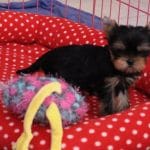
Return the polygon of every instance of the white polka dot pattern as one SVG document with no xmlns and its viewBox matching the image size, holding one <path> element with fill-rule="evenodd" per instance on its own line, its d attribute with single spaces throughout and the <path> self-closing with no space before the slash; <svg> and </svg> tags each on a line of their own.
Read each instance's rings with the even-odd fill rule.
<svg viewBox="0 0 150 150">
<path fill-rule="evenodd" d="M 79 24 L 71 22 L 65 19 L 46 17 L 22 13 L 6 12 L 1 12 L 0 15 L 0 64 L 0 77 L 1 81 L 6 81 L 15 76 L 16 69 L 25 67 L 31 64 L 41 55 L 50 49 L 59 46 L 71 44 L 78 44 L 91 43 L 104 46 L 107 43 L 104 39 L 104 34 Z M 127 110 L 120 113 L 104 117 L 99 116 L 99 100 L 95 97 L 89 96 L 87 100 L 89 108 L 88 112 L 83 120 L 71 126 L 64 128 L 64 133 L 62 145 L 62 150 L 98 150 L 102 149 L 111 150 L 116 150 L 137 149 L 146 150 L 150 149 L 150 102 L 150 98 L 133 87 L 129 89 L 130 101 L 131 107 Z M 4 150 L 7 149 L 11 149 L 11 146 L 14 145 L 16 140 L 22 132 L 22 121 L 17 117 L 12 115 L 0 101 L 0 114 L 1 118 L 0 125 L 0 149 Z M 34 138 L 30 144 L 29 148 L 32 150 L 42 150 L 49 149 L 50 142 L 50 135 L 51 131 L 49 127 L 45 127 L 38 125 L 33 125 L 33 132 Z M 150 87 L 150 74 L 146 71 L 137 84 L 138 85 L 146 86 L 149 91 Z M 146 78 L 146 82 L 142 79 Z M 145 83 L 141 83 L 141 79 L 142 81 Z"/>
<path fill-rule="evenodd" d="M 21 13 L 11 12 L 5 12 L 0 13 L 0 21 L 1 19 L 0 28 L 0 42 L 15 42 L 24 44 L 25 43 L 30 43 L 37 42 L 45 46 L 53 48 L 56 47 L 64 45 L 81 44 L 90 44 L 99 45 L 103 46 L 107 44 L 107 42 L 104 37 L 104 33 L 98 31 L 90 28 L 86 26 L 75 23 L 66 19 L 62 19 L 54 17 L 47 17 L 35 15 Z"/>
</svg>

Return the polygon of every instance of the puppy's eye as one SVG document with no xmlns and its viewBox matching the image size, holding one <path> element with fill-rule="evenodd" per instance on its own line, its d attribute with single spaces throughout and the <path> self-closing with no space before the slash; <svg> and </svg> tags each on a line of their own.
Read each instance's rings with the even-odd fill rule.
<svg viewBox="0 0 150 150">
<path fill-rule="evenodd" d="M 137 50 L 140 52 L 150 52 L 150 44 L 148 43 L 144 43 L 142 44 L 137 47 Z"/>
<path fill-rule="evenodd" d="M 125 49 L 117 48 L 113 48 L 114 51 L 118 53 L 122 53 L 126 50 Z"/>
<path fill-rule="evenodd" d="M 120 49 L 114 49 L 116 50 L 112 49 L 112 53 L 115 59 L 116 58 L 121 57 L 125 55 L 125 54 L 124 50 Z"/>
<path fill-rule="evenodd" d="M 138 55 L 145 57 L 149 55 L 150 55 L 150 51 L 143 50 L 137 53 L 140 54 Z"/>
<path fill-rule="evenodd" d="M 122 42 L 118 41 L 118 42 L 113 43 L 112 48 L 113 50 L 120 51 L 124 51 L 126 47 L 125 46 Z"/>
</svg>

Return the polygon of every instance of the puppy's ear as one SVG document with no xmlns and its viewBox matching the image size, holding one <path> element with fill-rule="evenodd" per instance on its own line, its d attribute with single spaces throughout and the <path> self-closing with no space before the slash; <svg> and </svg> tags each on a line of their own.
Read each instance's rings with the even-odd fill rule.
<svg viewBox="0 0 150 150">
<path fill-rule="evenodd" d="M 147 27 L 145 28 L 149 31 L 148 32 L 150 36 L 150 22 L 148 22 L 145 27 Z"/>
<path fill-rule="evenodd" d="M 110 19 L 110 18 L 105 16 L 103 19 L 103 29 L 107 36 L 108 38 L 109 36 L 109 34 L 113 28 L 118 26 L 117 22 L 114 20 Z"/>
</svg>

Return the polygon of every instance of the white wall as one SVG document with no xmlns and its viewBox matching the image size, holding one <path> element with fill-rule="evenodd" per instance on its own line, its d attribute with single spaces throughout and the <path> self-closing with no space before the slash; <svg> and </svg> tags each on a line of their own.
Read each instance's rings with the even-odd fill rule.
<svg viewBox="0 0 150 150">
<path fill-rule="evenodd" d="M 148 15 L 145 14 L 140 11 L 138 12 L 137 10 L 130 7 L 129 12 L 130 12 L 129 17 L 129 21 L 128 23 L 132 25 L 136 25 L 138 23 L 138 25 L 145 25 L 147 22 Z M 95 14 L 100 17 L 107 16 L 111 15 L 110 14 L 110 4 L 111 0 L 103 0 L 103 12 L 101 15 L 102 5 L 102 0 L 95 0 L 96 3 Z M 128 8 L 126 4 L 121 3 L 120 12 L 119 23 L 122 24 L 127 24 Z M 112 0 L 112 7 L 111 18 L 116 20 L 117 21 L 118 21 L 119 3 L 117 0 Z M 88 12 L 92 13 L 93 11 L 93 2 L 94 0 L 87 0 L 82 0 L 82 9 Z M 146 12 L 148 11 L 148 8 L 149 0 L 140 0 L 140 5 L 140 9 Z M 79 8 L 80 0 L 68 0 L 68 5 L 73 6 L 71 7 Z M 133 6 L 137 8 L 138 8 L 138 2 L 139 0 L 130 0 L 130 3 Z M 127 3 L 129 2 L 129 0 L 122 0 L 122 2 Z M 67 1 L 65 0 L 57 0 L 64 3 Z M 137 21 L 137 15 L 139 12 L 138 22 Z M 149 16 L 149 20 L 150 22 L 150 18 Z M 149 12 L 150 14 L 150 9 Z"/>
</svg>

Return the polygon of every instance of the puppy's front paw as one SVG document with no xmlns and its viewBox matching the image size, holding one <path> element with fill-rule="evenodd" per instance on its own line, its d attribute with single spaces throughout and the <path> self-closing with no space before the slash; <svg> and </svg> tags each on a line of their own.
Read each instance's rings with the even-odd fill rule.
<svg viewBox="0 0 150 150">
<path fill-rule="evenodd" d="M 112 110 L 114 113 L 122 111 L 128 108 L 129 108 L 128 95 L 128 94 L 125 90 L 124 94 L 123 92 L 119 92 L 117 96 L 112 97 Z"/>
<path fill-rule="evenodd" d="M 103 103 L 101 103 L 100 108 L 100 114 L 104 116 L 115 113 L 120 112 L 128 108 L 129 108 L 128 95 L 127 93 L 119 92 L 117 96 L 114 95 L 114 93 L 112 93 L 112 97 L 109 98 L 110 101 L 108 103 L 108 95 L 107 98 L 105 97 L 107 99 L 103 99 Z"/>
</svg>

